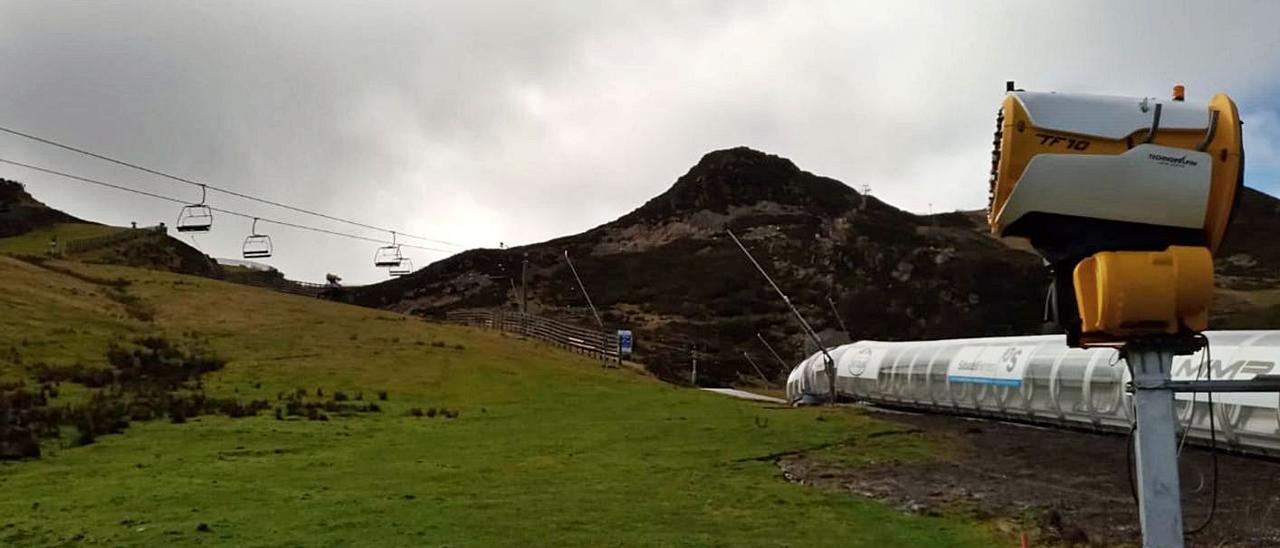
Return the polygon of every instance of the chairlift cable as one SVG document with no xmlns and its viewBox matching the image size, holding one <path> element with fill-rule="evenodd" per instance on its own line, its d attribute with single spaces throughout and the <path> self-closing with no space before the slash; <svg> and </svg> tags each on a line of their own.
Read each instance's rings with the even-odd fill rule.
<svg viewBox="0 0 1280 548">
<path fill-rule="evenodd" d="M 0 158 L 0 163 L 7 164 L 86 183 L 102 186 L 183 205 L 189 205 L 188 201 L 164 195 L 91 178 L 76 175 L 21 162 Z M 343 232 L 251 215 L 241 212 L 208 206 L 213 211 L 247 219 L 257 218 L 261 221 L 287 227 L 304 230 L 380 244 L 388 244 L 388 241 Z M 427 251 L 451 253 L 447 250 L 410 244 L 395 244 L 399 246 Z"/>
<path fill-rule="evenodd" d="M 294 206 L 271 200 L 200 182 L 97 153 L 45 138 L 0 126 L 0 131 L 24 138 L 112 163 L 182 183 L 199 186 L 203 189 L 212 190 L 240 198 L 334 221 L 382 232 L 390 232 L 390 230 L 352 220 Z M 456 243 L 403 232 L 399 232 L 400 235 L 420 240 L 458 247 L 463 247 Z"/>
</svg>

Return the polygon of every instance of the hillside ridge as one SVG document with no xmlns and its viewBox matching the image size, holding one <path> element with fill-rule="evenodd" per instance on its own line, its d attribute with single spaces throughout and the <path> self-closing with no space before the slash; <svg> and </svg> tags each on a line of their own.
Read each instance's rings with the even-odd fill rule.
<svg viewBox="0 0 1280 548">
<path fill-rule="evenodd" d="M 25 185 L 17 181 L 0 178 L 0 238 L 10 237 L 22 234 L 36 228 L 59 223 L 78 223 L 93 224 L 49 207 L 26 191 Z"/>
<path fill-rule="evenodd" d="M 741 353 L 750 352 L 778 380 L 789 364 L 775 361 L 760 342 L 762 337 L 790 363 L 809 353 L 811 345 L 784 306 L 725 233 L 730 229 L 740 237 L 830 345 L 852 339 L 900 340 L 1041 333 L 1047 273 L 1024 242 L 992 238 L 981 212 L 963 211 L 918 216 L 859 192 L 837 180 L 805 171 L 786 158 L 740 146 L 706 153 L 663 192 L 615 220 L 580 233 L 508 249 L 472 249 L 440 260 L 407 276 L 351 290 L 347 297 L 356 304 L 437 318 L 457 309 L 518 309 L 525 259 L 529 312 L 590 325 L 595 323 L 563 257 L 568 251 L 609 329 L 626 327 L 636 332 L 636 358 L 667 380 L 687 381 L 692 357 L 699 356 L 701 384 L 723 384 L 756 375 Z M 1273 328 L 1280 320 L 1280 251 L 1269 238 L 1280 231 L 1280 199 L 1247 187 L 1241 194 L 1233 224 L 1215 262 L 1219 288 L 1212 327 Z M 109 249 L 80 259 L 226 278 L 199 252 L 169 237 Z M 0 180 L 0 229 L 37 231 L 79 220 L 36 201 L 16 182 Z"/>
<path fill-rule="evenodd" d="M 1013 250 L 979 232 L 963 214 L 917 216 L 858 192 L 839 181 L 804 171 L 787 159 L 741 146 L 707 153 L 664 192 L 616 220 L 581 233 L 516 248 L 470 250 L 432 264 L 414 274 L 357 290 L 354 302 L 437 318 L 452 309 L 516 307 L 522 260 L 527 256 L 530 312 L 587 321 L 585 302 L 565 265 L 562 253 L 568 251 L 607 324 L 637 330 L 637 357 L 671 381 L 688 377 L 689 347 L 697 347 L 705 382 L 732 382 L 752 371 L 741 355 L 743 348 L 766 358 L 757 333 L 791 360 L 805 352 L 805 338 L 787 311 L 724 232 L 733 229 L 831 342 L 847 340 L 841 322 L 860 337 L 899 338 L 979 335 L 985 332 L 1013 333 L 1039 330 L 1045 276 L 1034 254 Z M 1024 283 L 998 283 L 1004 273 Z"/>
<path fill-rule="evenodd" d="M 741 353 L 745 350 L 759 358 L 756 363 L 775 363 L 757 339 L 761 336 L 790 361 L 812 350 L 784 306 L 725 235 L 726 228 L 736 232 L 830 344 L 854 338 L 894 340 L 1024 334 L 1043 332 L 1043 300 L 1049 276 L 1025 242 L 991 237 L 982 214 L 962 211 L 919 216 L 860 193 L 839 181 L 805 171 L 786 158 L 740 146 L 706 153 L 665 191 L 617 219 L 580 233 L 508 249 L 473 249 L 439 261 L 407 276 L 356 290 L 355 303 L 439 318 L 451 310 L 474 308 L 518 309 L 521 262 L 528 258 L 528 311 L 592 325 L 586 304 L 564 262 L 563 252 L 568 251 L 608 326 L 636 330 L 637 358 L 668 380 L 689 380 L 690 348 L 698 348 L 702 383 L 734 382 L 754 375 Z M 1280 232 L 1280 200 L 1253 189 L 1244 189 L 1234 223 L 1216 263 L 1221 288 L 1217 319 L 1234 318 L 1235 326 L 1266 323 L 1256 312 L 1270 305 L 1252 298 L 1256 291 L 1279 286 L 1280 253 L 1264 236 Z"/>
</svg>

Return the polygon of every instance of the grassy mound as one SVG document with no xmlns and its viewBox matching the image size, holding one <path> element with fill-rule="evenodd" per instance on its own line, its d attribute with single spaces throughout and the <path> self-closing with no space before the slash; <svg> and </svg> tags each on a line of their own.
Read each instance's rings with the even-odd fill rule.
<svg viewBox="0 0 1280 548">
<path fill-rule="evenodd" d="M 892 427 L 850 411 L 775 409 L 660 383 L 630 370 L 603 370 L 596 362 L 498 333 L 428 323 L 385 312 L 275 293 L 201 278 L 127 268 L 53 261 L 40 264 L 0 257 L 0 381 L 34 383 L 36 373 L 70 365 L 109 368 L 112 346 L 146 337 L 197 341 L 227 363 L 200 376 L 199 389 L 210 398 L 269 402 L 277 411 L 246 416 L 202 415 L 184 421 L 144 420 L 82 447 L 65 437 L 45 440 L 40 459 L 0 462 L 0 544 L 30 546 L 84 541 L 115 545 L 207 544 L 246 545 L 481 545 L 550 544 L 986 546 L 994 541 L 986 527 L 958 518 L 915 516 L 843 493 L 792 485 L 782 478 L 772 455 L 842 443 L 883 459 L 912 458 L 932 450 L 929 439 L 908 445 L 872 434 Z M 85 400 L 90 390 L 68 380 L 51 402 Z M 377 406 L 374 413 L 325 412 L 339 403 Z M 307 420 L 311 408 L 329 420 Z"/>
</svg>

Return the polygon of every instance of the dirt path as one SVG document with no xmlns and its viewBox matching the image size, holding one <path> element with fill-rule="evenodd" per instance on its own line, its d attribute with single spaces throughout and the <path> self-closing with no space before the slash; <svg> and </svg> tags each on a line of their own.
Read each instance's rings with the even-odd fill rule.
<svg viewBox="0 0 1280 548">
<path fill-rule="evenodd" d="M 882 418 L 950 440 L 957 449 L 954 457 L 919 463 L 888 463 L 865 466 L 841 464 L 813 455 L 793 455 L 778 460 L 785 476 L 795 481 L 890 501 L 911 512 L 932 513 L 962 507 L 983 516 L 999 517 L 1030 524 L 1033 546 L 1058 545 L 1139 545 L 1138 513 L 1131 493 L 1125 436 L 1076 432 L 934 415 L 882 414 Z M 1280 462 L 1219 454 L 1219 501 L 1214 521 L 1202 532 L 1189 538 L 1188 546 L 1280 546 Z M 1188 528 L 1201 524 L 1207 515 L 1213 487 L 1213 462 L 1209 452 L 1187 446 L 1181 459 L 1185 522 Z"/>
</svg>

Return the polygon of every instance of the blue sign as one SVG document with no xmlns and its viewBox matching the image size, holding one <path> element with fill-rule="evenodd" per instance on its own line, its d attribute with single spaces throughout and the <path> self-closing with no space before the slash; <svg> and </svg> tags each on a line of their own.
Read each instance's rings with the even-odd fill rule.
<svg viewBox="0 0 1280 548">
<path fill-rule="evenodd" d="M 620 353 L 624 355 L 631 354 L 633 347 L 633 338 L 631 330 L 618 330 L 617 334 L 618 340 L 618 345 Z"/>
</svg>

